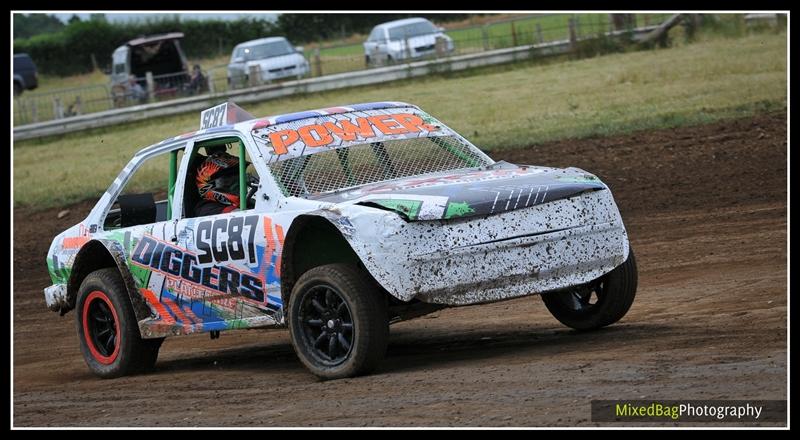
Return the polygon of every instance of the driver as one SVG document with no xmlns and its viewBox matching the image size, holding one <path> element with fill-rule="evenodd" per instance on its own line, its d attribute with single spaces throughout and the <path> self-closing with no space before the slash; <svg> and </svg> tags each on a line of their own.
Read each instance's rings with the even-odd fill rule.
<svg viewBox="0 0 800 440">
<path fill-rule="evenodd" d="M 216 151 L 204 160 L 197 169 L 196 182 L 200 197 L 200 200 L 195 207 L 195 215 L 204 216 L 230 212 L 239 208 L 240 201 L 239 170 L 239 158 L 222 151 Z"/>
</svg>

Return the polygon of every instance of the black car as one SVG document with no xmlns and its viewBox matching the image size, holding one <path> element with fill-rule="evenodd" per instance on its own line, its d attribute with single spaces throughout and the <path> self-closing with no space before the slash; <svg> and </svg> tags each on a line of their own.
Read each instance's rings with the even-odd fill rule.
<svg viewBox="0 0 800 440">
<path fill-rule="evenodd" d="M 14 86 L 14 95 L 17 96 L 21 94 L 24 90 L 31 90 L 38 87 L 38 78 L 36 66 L 28 54 L 15 54 L 13 64 L 14 72 L 13 76 Z"/>
</svg>

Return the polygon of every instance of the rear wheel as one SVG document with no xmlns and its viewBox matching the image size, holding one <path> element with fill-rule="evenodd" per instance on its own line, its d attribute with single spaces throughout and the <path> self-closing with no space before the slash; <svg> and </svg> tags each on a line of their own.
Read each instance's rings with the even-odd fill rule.
<svg viewBox="0 0 800 440">
<path fill-rule="evenodd" d="M 21 95 L 23 91 L 23 88 L 21 84 L 17 82 L 14 82 L 14 95 L 15 97 Z"/>
<path fill-rule="evenodd" d="M 634 254 L 631 248 L 627 260 L 607 274 L 589 283 L 561 291 L 542 294 L 542 298 L 547 308 L 555 318 L 565 325 L 578 330 L 592 330 L 612 324 L 620 320 L 630 308 L 634 300 L 637 288 L 638 276 Z"/>
<path fill-rule="evenodd" d="M 302 363 L 314 374 L 323 379 L 336 379 L 364 374 L 374 369 L 385 354 L 388 338 L 388 322 L 385 298 L 380 290 L 368 276 L 356 267 L 345 264 L 331 264 L 313 268 L 301 276 L 294 288 L 289 303 L 289 323 L 292 340 L 295 350 Z"/>
<path fill-rule="evenodd" d="M 151 369 L 155 364 L 163 338 L 145 340 L 140 337 L 137 321 L 128 297 L 126 287 L 116 268 L 107 268 L 92 272 L 84 280 L 79 290 L 76 307 L 77 328 L 82 353 L 89 369 L 95 374 L 104 378 L 113 378 Z"/>
</svg>

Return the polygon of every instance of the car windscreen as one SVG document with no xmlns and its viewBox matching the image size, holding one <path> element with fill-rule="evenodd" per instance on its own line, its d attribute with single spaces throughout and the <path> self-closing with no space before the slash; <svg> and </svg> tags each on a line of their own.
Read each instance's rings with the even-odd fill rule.
<svg viewBox="0 0 800 440">
<path fill-rule="evenodd" d="M 293 48 L 285 40 L 237 49 L 237 53 L 233 56 L 236 58 L 241 57 L 247 61 L 268 58 L 290 54 L 294 52 Z"/>
<path fill-rule="evenodd" d="M 421 35 L 436 33 L 438 31 L 431 22 L 423 22 L 413 23 L 388 29 L 389 31 L 389 36 L 390 40 L 400 40 Z"/>
<path fill-rule="evenodd" d="M 270 164 L 270 170 L 285 196 L 310 197 L 352 187 L 405 177 L 484 166 L 490 164 L 474 147 L 454 136 L 437 136 L 406 139 L 386 140 L 333 149 L 281 161 Z"/>
</svg>

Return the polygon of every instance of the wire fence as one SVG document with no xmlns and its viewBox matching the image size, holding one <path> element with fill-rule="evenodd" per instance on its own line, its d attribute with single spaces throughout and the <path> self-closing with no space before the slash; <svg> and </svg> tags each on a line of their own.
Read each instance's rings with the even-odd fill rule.
<svg viewBox="0 0 800 440">
<path fill-rule="evenodd" d="M 450 29 L 432 34 L 410 36 L 378 46 L 361 43 L 306 47 L 301 57 L 294 53 L 245 67 L 225 64 L 207 67 L 200 76 L 191 76 L 187 71 L 165 75 L 147 75 L 125 83 L 87 86 L 42 93 L 27 93 L 14 99 L 14 124 L 18 125 L 59 119 L 146 103 L 163 101 L 200 94 L 220 92 L 305 78 L 355 71 L 405 63 L 520 46 L 568 40 L 575 41 L 597 37 L 615 31 L 659 24 L 673 14 L 627 14 L 625 23 L 615 22 L 610 14 L 537 14 L 504 19 L 481 25 Z"/>
</svg>

